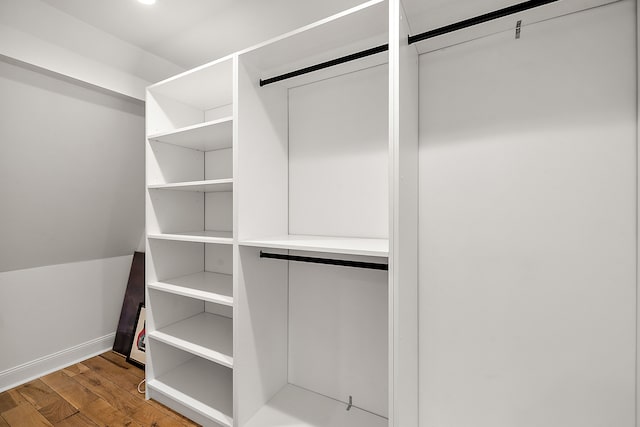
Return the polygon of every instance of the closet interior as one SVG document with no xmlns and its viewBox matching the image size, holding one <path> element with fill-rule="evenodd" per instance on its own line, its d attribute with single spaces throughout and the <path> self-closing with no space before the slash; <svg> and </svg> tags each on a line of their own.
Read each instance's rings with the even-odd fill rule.
<svg viewBox="0 0 640 427">
<path fill-rule="evenodd" d="M 631 0 L 539 1 L 507 4 L 493 12 L 478 10 L 476 16 L 440 16 L 421 1 L 373 0 L 151 86 L 147 90 L 147 223 L 148 395 L 204 425 L 244 427 L 298 426 L 313 427 L 399 427 L 551 425 L 626 425 L 633 405 L 635 311 L 631 268 L 634 257 L 635 197 L 635 48 L 629 31 L 635 30 Z M 597 382 L 611 377 L 616 402 L 604 399 Z M 551 388 L 558 404 L 535 409 Z M 615 83 L 602 84 L 602 77 L 629 68 Z M 562 343 L 548 338 L 564 322 Z M 616 348 L 615 356 L 597 351 L 599 343 Z M 615 124 L 601 121 L 612 111 L 621 112 Z M 593 267 L 587 276 L 575 272 L 584 261 Z M 576 410 L 583 399 L 598 413 Z M 587 384 L 562 377 L 568 371 Z M 596 307 L 610 288 L 606 307 Z"/>
</svg>

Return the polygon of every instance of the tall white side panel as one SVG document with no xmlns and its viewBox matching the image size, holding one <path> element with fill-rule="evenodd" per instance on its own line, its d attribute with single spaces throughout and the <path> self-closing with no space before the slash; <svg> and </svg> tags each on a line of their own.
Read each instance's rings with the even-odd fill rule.
<svg viewBox="0 0 640 427">
<path fill-rule="evenodd" d="M 388 68 L 386 64 L 291 89 L 289 95 L 289 228 L 290 234 L 384 238 L 388 237 Z"/>
<path fill-rule="evenodd" d="M 640 52 L 640 8 L 637 1 L 636 2 L 636 59 L 636 90 L 637 102 L 636 106 L 637 110 L 636 143 L 636 154 L 637 156 L 636 167 L 640 167 L 640 151 L 638 147 L 640 144 Z M 638 238 L 638 233 L 640 229 L 640 215 L 637 214 L 640 212 L 640 174 L 637 174 L 638 178 L 637 186 L 636 211 L 637 215 L 636 236 L 636 254 L 637 258 L 636 267 L 636 291 L 637 303 L 636 307 L 640 307 L 640 292 L 637 291 L 640 289 L 640 275 L 638 271 L 638 266 L 640 266 L 640 241 Z M 638 356 L 640 353 L 640 317 L 636 316 L 637 320 L 636 333 L 636 387 L 640 382 L 640 359 Z M 640 394 L 636 392 L 636 413 L 640 405 Z M 640 417 L 636 416 L 636 427 L 640 427 Z"/>
<path fill-rule="evenodd" d="M 391 222 L 392 232 L 390 238 L 390 318 L 391 336 L 390 343 L 391 359 L 390 380 L 392 392 L 390 396 L 390 427 L 418 427 L 418 110 L 419 106 L 418 91 L 418 54 L 415 46 L 409 45 L 406 35 L 410 33 L 400 0 L 395 0 L 391 3 L 390 74 L 390 110 L 391 172 L 390 176 L 391 190 Z"/>
<path fill-rule="evenodd" d="M 635 425 L 636 277 L 636 86 L 635 1 L 622 1 L 610 5 L 524 27 L 519 41 L 509 31 L 423 55 L 420 62 L 420 170 L 419 229 L 420 423 L 421 427 L 590 427 Z"/>
<path fill-rule="evenodd" d="M 238 426 L 242 426 L 287 383 L 287 358 L 288 304 L 287 263 L 278 261 L 260 259 L 258 248 L 239 247 L 236 272 L 237 286 L 234 296 L 234 379 L 236 414 L 234 421 Z"/>
<path fill-rule="evenodd" d="M 237 201 L 238 239 L 244 239 L 287 234 L 288 215 L 287 208 L 288 193 L 287 188 L 288 170 L 287 166 L 288 150 L 287 127 L 287 104 L 286 89 L 275 85 L 259 87 L 259 74 L 243 58 L 239 58 L 237 80 L 238 97 L 236 109 L 236 129 L 234 144 L 238 163 L 234 183 Z"/>
</svg>

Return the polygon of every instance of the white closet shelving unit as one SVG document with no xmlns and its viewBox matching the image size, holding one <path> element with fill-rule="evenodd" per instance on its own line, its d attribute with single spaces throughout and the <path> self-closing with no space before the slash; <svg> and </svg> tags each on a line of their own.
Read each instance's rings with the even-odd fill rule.
<svg viewBox="0 0 640 427">
<path fill-rule="evenodd" d="M 147 299 L 149 312 L 148 395 L 204 425 L 244 427 L 369 427 L 398 426 L 396 401 L 402 397 L 403 368 L 415 383 L 415 367 L 399 368 L 398 364 L 413 361 L 401 357 L 395 339 L 400 300 L 413 298 L 410 292 L 398 296 L 392 253 L 401 241 L 391 233 L 397 226 L 398 126 L 394 112 L 399 68 L 400 6 L 397 0 L 374 0 L 147 88 Z M 268 83 L 272 77 L 372 48 L 376 53 L 309 73 Z"/>
<path fill-rule="evenodd" d="M 388 43 L 389 5 L 386 1 L 373 1 L 238 54 L 238 159 L 240 175 L 238 186 L 238 233 L 237 307 L 235 353 L 236 418 L 239 426 L 256 427 L 291 425 L 310 427 L 379 427 L 389 425 L 389 332 L 389 283 L 387 271 L 262 258 L 260 253 L 387 264 L 389 249 L 389 107 L 389 57 L 386 51 L 361 59 L 270 84 L 260 85 L 261 80 Z M 354 406 L 347 410 L 350 396 Z"/>
<path fill-rule="evenodd" d="M 148 335 L 147 382 L 148 397 L 155 399 L 205 425 L 233 426 L 233 305 L 234 180 L 233 155 L 234 148 L 233 125 L 233 57 L 228 57 L 151 86 L 147 93 L 147 326 Z"/>
<path fill-rule="evenodd" d="M 462 424 L 507 426 L 552 420 L 560 425 L 631 425 L 635 412 L 635 243 L 636 205 L 627 200 L 636 193 L 636 120 L 632 46 L 623 34 L 634 34 L 632 1 L 524 2 L 523 9 L 481 24 L 449 26 L 424 1 L 406 0 L 407 17 L 399 0 L 374 0 L 149 87 L 147 94 L 147 395 L 206 426 L 249 427 L 409 427 Z M 443 35 L 410 44 L 407 36 L 418 31 Z M 515 120 L 512 126 L 483 126 L 488 119 Z M 524 86 L 531 88 L 527 102 L 517 104 Z M 495 129 L 508 129 L 502 147 Z M 514 38 L 516 21 L 520 21 L 521 39 Z M 617 120 L 602 124 L 613 110 Z M 529 132 L 515 131 L 537 121 Z M 535 104 L 543 98 L 553 106 Z"/>
</svg>

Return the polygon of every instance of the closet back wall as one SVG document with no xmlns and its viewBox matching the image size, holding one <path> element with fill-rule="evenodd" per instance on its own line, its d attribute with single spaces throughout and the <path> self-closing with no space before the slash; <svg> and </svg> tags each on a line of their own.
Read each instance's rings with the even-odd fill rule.
<svg viewBox="0 0 640 427">
<path fill-rule="evenodd" d="M 448 426 L 503 427 L 636 426 L 636 144 L 636 87 L 635 2 L 627 0 L 522 27 L 520 40 L 510 30 L 420 56 L 420 418 L 422 427 Z"/>
<path fill-rule="evenodd" d="M 25 378 L 18 367 L 79 346 L 94 345 L 94 352 L 111 346 L 129 271 L 132 254 L 139 246 L 144 229 L 144 112 L 142 103 L 117 97 L 97 89 L 85 87 L 9 60 L 0 60 L 0 370 L 0 389 Z"/>
</svg>

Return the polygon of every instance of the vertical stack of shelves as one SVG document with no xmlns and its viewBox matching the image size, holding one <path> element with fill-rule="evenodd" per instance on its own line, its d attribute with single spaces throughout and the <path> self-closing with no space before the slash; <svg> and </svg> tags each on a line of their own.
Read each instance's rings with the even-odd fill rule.
<svg viewBox="0 0 640 427">
<path fill-rule="evenodd" d="M 153 398 L 205 425 L 233 426 L 233 241 L 234 224 L 233 199 L 234 178 L 233 163 L 233 58 L 229 57 L 209 64 L 149 87 L 147 97 L 147 326 L 148 338 L 147 381 L 148 397 Z"/>
</svg>

